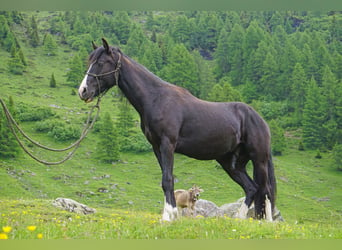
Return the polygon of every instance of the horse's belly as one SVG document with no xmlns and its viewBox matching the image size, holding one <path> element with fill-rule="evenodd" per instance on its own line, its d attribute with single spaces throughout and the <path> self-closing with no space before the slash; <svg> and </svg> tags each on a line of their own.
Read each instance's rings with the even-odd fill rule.
<svg viewBox="0 0 342 250">
<path fill-rule="evenodd" d="M 225 154 L 234 151 L 238 143 L 234 135 L 229 139 L 224 135 L 219 137 L 199 138 L 180 138 L 177 144 L 175 151 L 193 158 L 201 160 L 207 160 L 216 159 Z"/>
</svg>

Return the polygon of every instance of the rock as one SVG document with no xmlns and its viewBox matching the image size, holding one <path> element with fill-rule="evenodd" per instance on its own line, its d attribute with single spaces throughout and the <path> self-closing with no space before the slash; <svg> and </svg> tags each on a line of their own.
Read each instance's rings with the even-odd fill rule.
<svg viewBox="0 0 342 250">
<path fill-rule="evenodd" d="M 194 216 L 196 216 L 200 215 L 206 217 L 222 216 L 222 213 L 216 204 L 210 201 L 199 199 L 200 200 L 196 201 L 194 209 Z"/>
<path fill-rule="evenodd" d="M 65 198 L 57 198 L 57 199 L 53 201 L 52 205 L 56 207 L 70 212 L 74 212 L 80 214 L 89 214 L 96 213 L 96 210 L 78 202 L 71 199 Z"/>
<path fill-rule="evenodd" d="M 245 197 L 243 197 L 236 201 L 236 202 L 225 204 L 220 207 L 219 207 L 214 203 L 210 201 L 206 200 L 200 199 L 195 203 L 194 210 L 194 217 L 198 216 L 209 217 L 225 216 L 233 218 L 237 218 L 236 217 L 238 211 L 245 199 Z M 273 220 L 276 221 L 284 221 L 279 211 L 276 206 L 273 212 Z M 254 204 L 252 204 L 247 214 L 247 218 L 255 218 L 255 215 Z M 185 209 L 182 209 L 182 215 L 188 216 L 190 214 L 187 208 L 183 208 Z"/>
</svg>

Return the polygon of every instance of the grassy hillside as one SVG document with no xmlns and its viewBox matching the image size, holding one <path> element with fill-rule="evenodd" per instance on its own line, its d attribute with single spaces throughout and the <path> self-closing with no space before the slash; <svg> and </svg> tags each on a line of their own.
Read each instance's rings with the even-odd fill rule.
<svg viewBox="0 0 342 250">
<path fill-rule="evenodd" d="M 287 147 L 283 154 L 274 158 L 278 189 L 277 206 L 287 222 L 278 224 L 268 224 L 251 221 L 237 221 L 226 218 L 220 219 L 215 218 L 198 220 L 192 219 L 185 219 L 169 224 L 159 223 L 161 209 L 163 208 L 163 196 L 161 186 L 161 171 L 152 152 L 139 154 L 121 153 L 121 161 L 111 164 L 100 163 L 94 156 L 98 139 L 98 134 L 91 132 L 72 159 L 61 165 L 55 166 L 47 166 L 37 163 L 22 152 L 14 159 L 0 159 L 0 228 L 9 225 L 12 229 L 8 237 L 19 239 L 36 238 L 25 227 L 33 224 L 37 226 L 35 233 L 42 233 L 45 238 L 183 238 L 342 238 L 342 190 L 341 173 L 332 168 L 330 152 L 322 153 L 322 159 L 315 159 L 316 152 L 306 151 L 298 151 L 298 139 L 294 136 L 287 136 Z M 7 100 L 9 96 L 13 97 L 15 105 L 22 103 L 34 108 L 42 107 L 52 109 L 62 122 L 81 127 L 92 104 L 86 104 L 80 101 L 77 95 L 72 95 L 72 89 L 66 82 L 67 63 L 73 51 L 61 45 L 56 56 L 45 56 L 40 48 L 25 46 L 25 37 L 20 36 L 22 49 L 28 61 L 28 66 L 22 76 L 8 74 L 7 63 L 9 53 L 0 49 L 0 98 Z M 230 179 L 214 161 L 198 161 L 176 154 L 174 174 L 177 180 L 174 188 L 189 188 L 195 183 L 205 190 L 201 197 L 214 202 L 219 206 L 236 200 L 243 196 L 242 189 Z M 59 211 L 51 206 L 51 201 L 59 197 L 71 198 L 97 209 L 99 213 L 89 216 L 81 216 Z M 35 122 L 25 122 L 19 125 L 36 140 L 53 147 L 66 147 L 70 142 L 60 143 L 53 140 L 45 133 L 38 133 L 34 130 Z M 117 106 L 118 100 L 115 89 L 102 99 L 100 120 L 105 112 L 109 112 L 113 119 L 117 118 L 118 110 Z M 48 160 L 58 160 L 63 156 L 31 148 L 38 156 Z M 57 88 L 49 88 L 49 79 L 53 72 L 57 82 Z"/>
</svg>

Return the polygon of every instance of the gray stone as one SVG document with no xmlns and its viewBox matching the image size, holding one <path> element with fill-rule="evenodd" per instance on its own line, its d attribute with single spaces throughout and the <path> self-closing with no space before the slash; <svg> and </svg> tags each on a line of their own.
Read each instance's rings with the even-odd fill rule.
<svg viewBox="0 0 342 250">
<path fill-rule="evenodd" d="M 214 217 L 225 216 L 233 218 L 236 218 L 237 216 L 238 211 L 245 199 L 245 197 L 243 197 L 236 201 L 237 202 L 229 203 L 225 204 L 220 207 L 219 207 L 214 203 L 210 201 L 206 200 L 200 199 L 195 203 L 194 210 L 194 217 L 198 216 L 209 217 Z M 281 215 L 279 210 L 278 210 L 276 206 L 273 212 L 273 220 L 276 221 L 284 221 L 283 217 Z M 255 218 L 255 215 L 254 204 L 252 204 L 247 214 L 247 218 Z M 190 214 L 186 207 L 181 212 L 183 216 L 189 216 Z"/>
<path fill-rule="evenodd" d="M 70 212 L 74 212 L 80 214 L 89 214 L 96 213 L 96 210 L 78 202 L 71 199 L 65 198 L 57 198 L 57 199 L 53 201 L 52 205 L 56 207 Z"/>
</svg>

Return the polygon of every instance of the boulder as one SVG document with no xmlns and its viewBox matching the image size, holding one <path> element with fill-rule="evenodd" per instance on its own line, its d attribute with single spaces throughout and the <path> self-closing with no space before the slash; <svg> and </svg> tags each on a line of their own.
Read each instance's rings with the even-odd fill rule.
<svg viewBox="0 0 342 250">
<path fill-rule="evenodd" d="M 71 199 L 65 198 L 56 198 L 58 199 L 54 200 L 52 204 L 56 207 L 70 212 L 74 212 L 80 214 L 91 214 L 96 212 L 96 210 L 78 202 Z"/>
<path fill-rule="evenodd" d="M 236 218 L 238 211 L 245 199 L 245 197 L 243 197 L 234 202 L 225 204 L 220 207 L 219 207 L 214 203 L 210 201 L 206 200 L 200 199 L 195 203 L 194 210 L 194 217 L 198 216 L 209 217 L 228 216 L 226 217 Z M 284 221 L 279 211 L 276 206 L 273 213 L 273 220 L 276 221 Z M 252 204 L 248 211 L 247 216 L 249 218 L 255 218 L 255 215 L 254 204 Z M 182 215 L 189 215 L 187 208 L 183 208 L 185 209 L 182 209 Z"/>
</svg>

